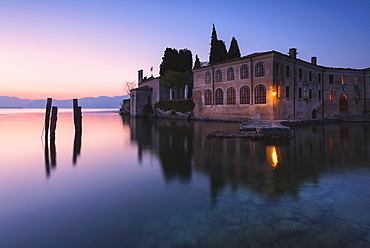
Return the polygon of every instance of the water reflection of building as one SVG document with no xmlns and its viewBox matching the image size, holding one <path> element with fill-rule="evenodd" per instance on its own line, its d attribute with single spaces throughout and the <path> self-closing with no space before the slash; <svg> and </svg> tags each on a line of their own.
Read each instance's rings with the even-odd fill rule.
<svg viewBox="0 0 370 248">
<path fill-rule="evenodd" d="M 164 176 L 167 182 L 176 178 L 183 182 L 188 182 L 191 178 L 192 171 L 193 143 L 193 132 L 192 126 L 188 121 L 184 121 L 145 119 L 131 118 L 130 120 L 131 140 L 135 141 L 138 145 L 138 159 L 141 163 L 143 155 L 143 152 L 148 151 L 153 154 L 157 155 L 160 161 Z"/>
<path fill-rule="evenodd" d="M 284 194 L 297 195 L 302 184 L 309 182 L 318 182 L 321 174 L 325 171 L 354 165 L 363 166 L 370 163 L 367 151 L 367 141 L 370 137 L 369 127 L 364 124 L 351 125 L 343 123 L 292 129 L 295 139 L 282 141 L 255 141 L 248 139 L 207 139 L 203 127 L 196 125 L 195 135 L 200 141 L 194 143 L 194 162 L 195 168 L 209 174 L 212 192 L 212 196 L 217 196 L 224 187 L 229 184 L 235 190 L 241 187 L 246 187 L 268 196 L 274 197 Z"/>
<path fill-rule="evenodd" d="M 289 141 L 281 143 L 268 143 L 254 142 L 249 139 L 211 139 L 203 138 L 202 141 L 197 143 L 195 149 L 196 151 L 194 160 L 196 168 L 209 173 L 211 181 L 212 196 L 217 196 L 222 189 L 226 184 L 230 184 L 235 190 L 243 186 L 271 195 L 276 193 L 276 181 L 275 174 L 278 169 L 276 160 L 280 160 L 280 149 L 289 145 Z"/>
<path fill-rule="evenodd" d="M 153 154 L 157 155 L 160 161 L 166 181 L 176 178 L 183 180 L 190 180 L 192 168 L 210 177 L 211 197 L 216 199 L 224 187 L 229 185 L 235 190 L 246 188 L 269 197 L 276 197 L 287 194 L 296 196 L 304 183 L 311 182 L 318 183 L 322 173 L 335 169 L 352 166 L 368 166 L 370 158 L 367 153 L 368 140 L 370 136 L 369 127 L 365 124 L 335 124 L 296 128 L 291 130 L 294 134 L 294 139 L 290 140 L 269 141 L 265 140 L 255 141 L 248 139 L 212 139 L 206 138 L 206 134 L 221 126 L 230 127 L 235 126 L 239 124 L 204 122 L 197 122 L 145 119 L 130 119 L 131 137 L 138 145 L 139 158 L 144 151 L 149 151 Z"/>
</svg>

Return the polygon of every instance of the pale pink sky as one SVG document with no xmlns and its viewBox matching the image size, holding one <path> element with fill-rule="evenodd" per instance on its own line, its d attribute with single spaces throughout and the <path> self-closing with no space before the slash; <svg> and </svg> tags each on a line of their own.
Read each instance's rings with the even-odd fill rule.
<svg viewBox="0 0 370 248">
<path fill-rule="evenodd" d="M 219 39 L 224 40 L 228 48 L 233 35 L 238 41 L 242 56 L 254 52 L 275 50 L 286 54 L 289 48 L 297 47 L 300 59 L 309 61 L 311 56 L 317 56 L 319 65 L 362 69 L 370 66 L 370 18 L 367 11 L 370 7 L 370 2 L 364 0 L 338 1 L 333 5 L 331 1 L 249 1 L 164 1 L 156 2 L 144 0 L 139 2 L 127 1 L 93 1 L 81 0 L 47 1 L 37 0 L 31 1 L 13 0 L 1 4 L 0 13 L 0 96 L 15 96 L 21 98 L 40 99 L 50 97 L 57 99 L 123 95 L 123 82 L 137 80 L 137 71 L 143 68 L 145 76 L 150 76 L 150 69 L 153 65 L 154 76 L 158 76 L 159 66 L 166 47 L 181 49 L 186 48 L 192 51 L 194 58 L 197 53 L 202 61 L 207 61 L 208 57 L 212 23 L 215 23 Z"/>
</svg>

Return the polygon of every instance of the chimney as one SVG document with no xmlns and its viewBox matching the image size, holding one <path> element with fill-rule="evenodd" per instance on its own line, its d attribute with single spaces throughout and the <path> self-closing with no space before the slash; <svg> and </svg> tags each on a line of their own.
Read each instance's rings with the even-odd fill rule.
<svg viewBox="0 0 370 248">
<path fill-rule="evenodd" d="M 138 71 L 138 84 L 140 84 L 143 80 L 143 70 L 142 69 Z"/>
<path fill-rule="evenodd" d="M 296 59 L 296 55 L 299 53 L 297 53 L 297 49 L 295 48 L 290 48 L 289 51 L 289 53 L 288 53 L 290 57 L 294 58 L 295 59 Z"/>
<path fill-rule="evenodd" d="M 317 65 L 317 57 L 311 57 L 311 63 L 315 65 Z"/>
</svg>

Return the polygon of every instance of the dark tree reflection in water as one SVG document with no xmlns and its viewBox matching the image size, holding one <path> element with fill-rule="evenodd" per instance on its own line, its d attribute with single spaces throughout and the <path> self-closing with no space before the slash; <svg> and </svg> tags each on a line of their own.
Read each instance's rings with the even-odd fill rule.
<svg viewBox="0 0 370 248">
<path fill-rule="evenodd" d="M 253 140 L 242 138 L 228 139 L 206 138 L 206 133 L 225 129 L 234 133 L 236 124 L 164 120 L 151 120 L 151 131 L 152 145 L 145 148 L 159 154 L 165 181 L 187 170 L 191 179 L 191 170 L 201 173 L 209 178 L 209 195 L 211 208 L 203 212 L 169 218 L 167 225 L 171 226 L 174 218 L 186 227 L 178 231 L 190 237 L 179 238 L 180 233 L 168 230 L 175 238 L 155 239 L 158 243 L 165 242 L 180 248 L 182 244 L 197 247 L 238 247 L 242 245 L 249 247 L 256 245 L 270 247 L 274 243 L 276 247 L 312 247 L 343 244 L 361 247 L 369 243 L 367 234 L 370 229 L 370 217 L 363 205 L 370 207 L 370 202 L 364 199 L 370 195 L 363 190 L 356 192 L 357 184 L 351 180 L 361 176 L 355 171 L 365 169 L 364 175 L 369 176 L 369 162 L 367 141 L 369 137 L 367 123 L 358 123 L 354 124 L 342 123 L 293 128 L 294 139 L 288 140 Z M 357 208 L 362 218 L 342 208 L 353 208 L 348 197 L 354 192 L 358 193 L 357 203 L 363 207 Z M 210 234 L 222 232 L 222 239 L 215 243 L 202 236 L 199 229 Z M 244 234 L 239 235 L 234 245 L 222 243 L 234 234 L 227 228 L 236 229 L 233 231 L 245 230 Z M 206 221 L 207 226 L 202 227 L 188 223 L 187 218 L 196 221 Z M 348 235 L 350 229 L 359 237 L 353 240 Z M 209 227 L 218 224 L 227 226 L 221 229 Z M 146 122 L 146 120 L 135 119 L 131 123 Z M 340 183 L 346 176 L 348 172 L 348 178 L 341 186 Z M 334 233 L 342 233 L 337 238 L 333 240 Z M 323 230 L 327 236 L 323 237 L 318 230 Z M 366 183 L 364 187 L 368 190 L 370 185 Z M 141 245 L 149 241 L 144 238 Z M 340 189 L 350 187 L 349 191 Z M 335 183 L 327 183 L 334 179 Z M 262 236 L 259 232 L 266 232 Z M 273 225 L 280 222 L 278 226 Z"/>
<path fill-rule="evenodd" d="M 54 145 L 41 143 L 40 132 L 43 125 L 44 111 L 23 110 L 16 113 L 0 110 L 0 183 L 0 247 L 196 247 L 370 247 L 370 162 L 368 142 L 370 135 L 368 123 L 339 123 L 293 128 L 294 139 L 288 140 L 251 140 L 247 138 L 224 139 L 206 138 L 206 134 L 218 130 L 235 133 L 239 131 L 239 124 L 231 123 L 120 117 L 117 113 L 100 111 L 84 112 L 84 135 L 74 134 L 72 111 L 61 110 L 58 117 L 58 128 Z"/>
</svg>

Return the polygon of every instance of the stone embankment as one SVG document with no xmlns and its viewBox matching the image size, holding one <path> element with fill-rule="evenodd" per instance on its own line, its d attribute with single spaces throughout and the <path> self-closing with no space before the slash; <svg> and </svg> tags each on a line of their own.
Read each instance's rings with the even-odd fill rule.
<svg viewBox="0 0 370 248">
<path fill-rule="evenodd" d="M 213 133 L 210 133 L 206 136 L 209 138 L 241 138 L 264 139 L 289 139 L 293 137 L 290 131 L 290 127 L 310 125 L 317 124 L 323 124 L 333 122 L 370 122 L 370 115 L 343 115 L 339 116 L 325 118 L 315 119 L 286 120 L 262 121 L 253 121 L 243 122 L 240 126 L 240 133 L 226 133 L 217 130 Z"/>
<path fill-rule="evenodd" d="M 265 138 L 274 139 L 282 139 L 292 138 L 292 135 L 290 131 L 290 127 L 284 125 L 279 121 L 254 121 L 252 122 L 245 122 L 240 125 L 241 134 L 242 133 L 243 133 L 249 136 L 250 138 L 255 139 L 261 139 Z"/>
<path fill-rule="evenodd" d="M 245 122 L 240 125 L 240 133 L 236 133 L 228 134 L 221 131 L 216 131 L 207 135 L 208 138 L 218 137 L 219 138 L 243 138 L 262 139 L 266 138 L 271 139 L 283 139 L 281 138 L 287 139 L 292 138 L 292 134 L 290 132 L 290 127 L 282 125 L 279 121 L 253 121 L 251 122 Z"/>
<path fill-rule="evenodd" d="M 186 112 L 187 113 L 178 112 L 174 110 L 170 110 L 166 111 L 158 108 L 154 108 L 154 116 L 158 118 L 175 119 L 191 119 L 193 118 L 193 114 L 192 111 Z"/>
</svg>

